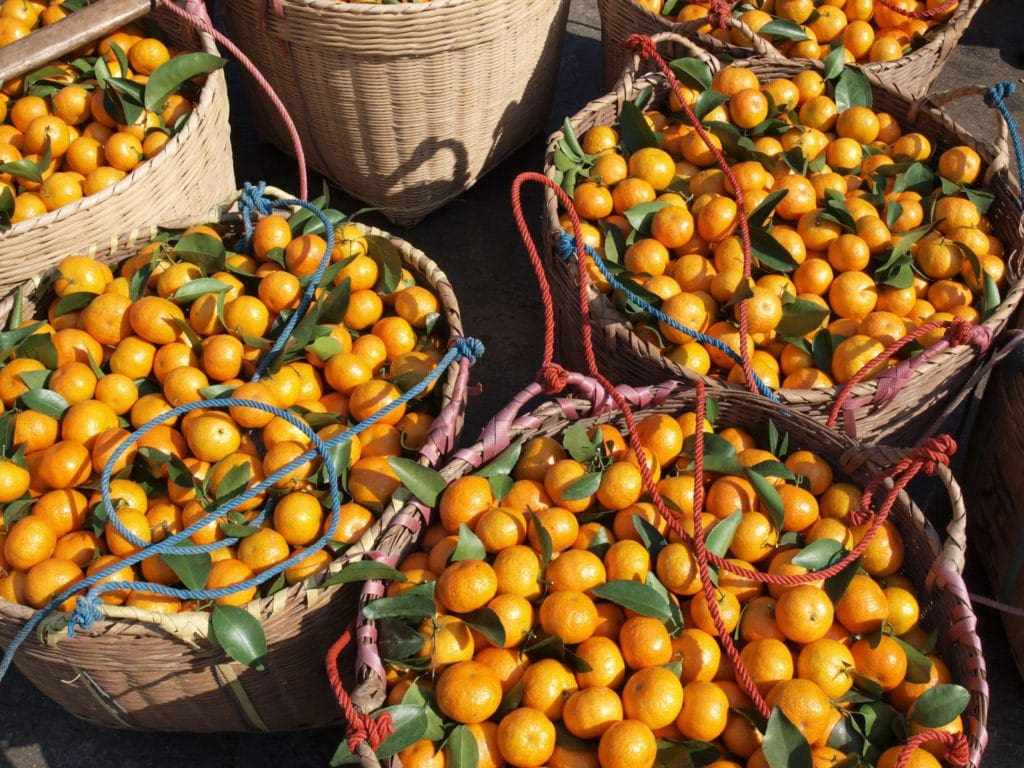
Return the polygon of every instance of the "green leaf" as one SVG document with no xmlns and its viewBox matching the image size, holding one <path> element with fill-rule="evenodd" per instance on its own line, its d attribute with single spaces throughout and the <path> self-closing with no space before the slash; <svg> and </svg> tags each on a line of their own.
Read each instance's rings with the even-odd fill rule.
<svg viewBox="0 0 1024 768">
<path fill-rule="evenodd" d="M 994 193 L 988 190 L 980 189 L 967 186 L 963 186 L 961 189 L 967 199 L 974 203 L 977 208 L 980 215 L 985 215 L 995 199 Z"/>
<path fill-rule="evenodd" d="M 701 120 L 714 109 L 728 101 L 728 97 L 724 94 L 713 90 L 703 90 L 699 95 L 693 106 L 693 113 Z"/>
<path fill-rule="evenodd" d="M 213 236 L 200 232 L 182 236 L 173 247 L 174 254 L 180 259 L 196 265 L 207 275 L 223 270 L 226 251 L 223 242 Z"/>
<path fill-rule="evenodd" d="M 936 181 L 936 175 L 928 166 L 920 162 L 912 162 L 904 171 L 896 176 L 892 192 L 896 194 L 906 191 L 914 191 L 924 196 L 929 194 L 934 188 Z"/>
<path fill-rule="evenodd" d="M 23 406 L 59 420 L 70 406 L 64 397 L 55 391 L 44 389 L 34 389 L 22 393 L 18 399 Z"/>
<path fill-rule="evenodd" d="M 778 491 L 764 476 L 750 468 L 744 468 L 743 473 L 751 483 L 761 503 L 762 509 L 771 520 L 776 532 L 781 532 L 784 515 L 783 504 L 781 497 Z"/>
<path fill-rule="evenodd" d="M 851 563 L 839 573 L 825 580 L 824 588 L 829 597 L 834 605 L 839 602 L 853 578 L 857 573 L 863 558 L 859 557 Z"/>
<path fill-rule="evenodd" d="M 845 61 L 845 54 L 844 47 L 840 41 L 833 45 L 829 53 L 824 60 L 824 70 L 821 76 L 826 80 L 834 80 L 843 72 Z"/>
<path fill-rule="evenodd" d="M 476 560 L 483 560 L 486 556 L 486 549 L 481 541 L 465 523 L 459 526 L 458 543 L 454 550 L 450 556 L 450 562 L 454 562 L 471 559 Z"/>
<path fill-rule="evenodd" d="M 758 30 L 758 34 L 762 36 L 770 35 L 779 38 L 788 40 L 801 41 L 809 39 L 806 33 L 802 27 L 794 22 L 786 19 L 775 19 L 765 24 Z"/>
<path fill-rule="evenodd" d="M 826 197 L 825 208 L 822 213 L 823 217 L 830 218 L 850 232 L 856 231 L 856 223 L 845 202 L 845 198 L 834 190 L 829 189 L 825 191 Z"/>
<path fill-rule="evenodd" d="M 587 155 L 583 150 L 576 135 L 571 119 L 567 116 L 563 119 L 562 130 L 565 142 L 568 148 L 577 158 L 581 159 Z"/>
<path fill-rule="evenodd" d="M 386 597 L 371 602 L 363 607 L 363 614 L 365 618 L 374 621 L 387 618 L 401 618 L 412 622 L 434 616 L 436 612 L 436 607 L 432 597 L 424 594 L 409 592 L 391 597 Z"/>
<path fill-rule="evenodd" d="M 476 740 L 466 725 L 459 724 L 453 729 L 446 742 L 445 748 L 449 765 L 453 768 L 478 768 L 479 760 L 479 752 Z"/>
<path fill-rule="evenodd" d="M 769 716 L 762 745 L 763 751 L 770 768 L 813 768 L 813 763 L 810 745 L 801 733 L 777 705 Z"/>
<path fill-rule="evenodd" d="M 244 538 L 253 534 L 260 530 L 259 526 L 223 521 L 218 523 L 218 527 L 223 534 L 230 538 Z"/>
<path fill-rule="evenodd" d="M 982 320 L 988 319 L 1001 303 L 1001 299 L 998 287 L 991 274 L 986 272 L 984 275 L 984 294 L 982 300 Z"/>
<path fill-rule="evenodd" d="M 705 472 L 713 472 L 725 475 L 737 475 L 742 473 L 743 467 L 739 462 L 735 447 L 727 440 L 718 435 L 710 433 L 704 433 L 704 447 L 703 468 Z M 683 453 L 693 458 L 695 449 L 695 443 L 694 436 L 690 435 L 684 440 Z"/>
<path fill-rule="evenodd" d="M 827 373 L 831 372 L 831 365 L 835 346 L 838 342 L 838 337 L 834 337 L 828 329 L 824 328 L 817 332 L 814 337 L 811 346 L 811 351 L 815 361 L 815 366 L 819 369 Z"/>
<path fill-rule="evenodd" d="M 765 228 L 772 216 L 779 202 L 788 195 L 788 190 L 780 189 L 771 192 L 755 207 L 754 211 L 749 214 L 748 221 L 751 227 Z"/>
<path fill-rule="evenodd" d="M 783 312 L 782 317 L 776 329 L 777 335 L 787 339 L 793 338 L 800 339 L 818 328 L 829 314 L 829 310 L 812 301 L 797 298 L 783 304 Z"/>
<path fill-rule="evenodd" d="M 635 513 L 632 518 L 632 523 L 641 541 L 650 554 L 651 561 L 655 562 L 659 553 L 668 543 L 664 536 L 652 525 L 646 519 Z"/>
<path fill-rule="evenodd" d="M 375 751 L 377 757 L 383 759 L 394 755 L 423 738 L 428 728 L 428 714 L 426 708 L 413 705 L 400 704 L 386 707 L 371 715 L 375 720 L 385 713 L 390 717 L 395 729 Z M 361 759 L 348 749 L 348 743 L 345 739 L 339 745 L 330 763 L 331 767 L 359 763 Z M 476 748 L 472 735 L 467 729 L 466 733 L 473 745 L 474 752 Z M 456 730 L 460 728 L 465 729 L 465 726 L 458 726 Z"/>
<path fill-rule="evenodd" d="M 42 183 L 42 167 L 33 160 L 21 160 L 0 164 L 0 172 L 8 173 L 17 178 L 38 183 Z"/>
<path fill-rule="evenodd" d="M 259 671 L 263 671 L 267 648 L 266 636 L 258 619 L 240 607 L 225 605 L 216 605 L 213 609 L 210 622 L 211 638 L 216 642 L 236 661 Z"/>
<path fill-rule="evenodd" d="M 592 472 L 584 475 L 573 481 L 559 496 L 565 500 L 582 500 L 591 497 L 597 490 L 600 485 L 602 475 L 598 472 Z"/>
<path fill-rule="evenodd" d="M 570 457 L 588 466 L 597 454 L 597 447 L 593 438 L 587 434 L 587 429 L 580 422 L 575 422 L 566 429 L 562 437 L 562 445 Z"/>
<path fill-rule="evenodd" d="M 909 253 L 903 253 L 894 257 L 890 257 L 885 264 L 876 269 L 873 276 L 877 285 L 887 285 L 899 289 L 910 288 L 914 282 L 913 260 Z"/>
<path fill-rule="evenodd" d="M 652 201 L 635 205 L 625 212 L 624 215 L 634 230 L 638 233 L 648 233 L 650 229 L 650 221 L 659 210 L 668 206 L 669 204 L 663 201 Z"/>
<path fill-rule="evenodd" d="M 764 229 L 759 227 L 750 226 L 750 234 L 752 255 L 761 265 L 779 272 L 790 272 L 796 269 L 798 265 L 788 250 Z"/>
<path fill-rule="evenodd" d="M 847 550 L 837 541 L 828 538 L 815 541 L 805 546 L 801 552 L 792 558 L 792 563 L 812 571 L 820 570 L 834 564 L 847 554 Z"/>
<path fill-rule="evenodd" d="M 872 93 L 870 83 L 866 77 L 860 70 L 849 67 L 845 67 L 835 83 L 833 98 L 840 113 L 852 106 L 859 106 L 872 107 Z"/>
<path fill-rule="evenodd" d="M 970 694 L 966 688 L 955 684 L 939 684 L 925 691 L 913 704 L 908 713 L 910 721 L 927 728 L 938 728 L 950 723 L 965 710 L 970 701 Z"/>
<path fill-rule="evenodd" d="M 223 67 L 227 60 L 204 52 L 193 52 L 173 57 L 159 66 L 151 73 L 145 87 L 144 103 L 147 110 L 159 112 L 169 97 L 180 90 L 185 81 L 214 71 Z"/>
<path fill-rule="evenodd" d="M 378 634 L 378 645 L 381 658 L 390 661 L 400 661 L 414 658 L 426 642 L 426 638 L 406 622 L 402 620 L 385 619 L 380 622 Z M 409 703 L 407 700 L 403 699 L 403 703 Z"/>
<path fill-rule="evenodd" d="M 379 294 L 388 295 L 394 292 L 401 282 L 403 265 L 401 253 L 389 238 L 377 235 L 366 235 L 367 247 L 367 255 L 371 256 L 378 263 L 379 276 L 374 288 Z"/>
<path fill-rule="evenodd" d="M 166 552 L 159 555 L 160 559 L 169 566 L 188 589 L 197 591 L 203 589 L 207 582 L 212 564 L 211 556 L 207 553 L 183 554 L 176 554 L 172 552 Z M 187 542 L 181 546 L 187 546 Z"/>
<path fill-rule="evenodd" d="M 644 117 L 643 112 L 633 102 L 627 102 L 622 105 L 619 117 L 619 131 L 621 139 L 621 143 L 625 150 L 627 157 L 643 147 L 660 147 L 660 142 Z"/>
<path fill-rule="evenodd" d="M 530 523 L 537 535 L 541 557 L 541 571 L 544 571 L 550 563 L 553 553 L 553 544 L 549 533 L 544 527 L 538 516 L 533 510 L 529 510 Z"/>
<path fill-rule="evenodd" d="M 684 57 L 670 61 L 670 66 L 680 83 L 688 87 L 702 92 L 707 91 L 711 88 L 712 74 L 707 64 L 699 59 L 690 57 Z"/>
<path fill-rule="evenodd" d="M 496 457 L 490 461 L 476 473 L 480 476 L 490 478 L 497 476 L 507 476 L 511 475 L 520 456 L 526 438 L 522 437 L 515 440 Z"/>
<path fill-rule="evenodd" d="M 342 323 L 349 306 L 351 294 L 351 280 L 347 276 L 336 286 L 330 290 L 326 297 L 318 302 L 316 319 L 318 323 L 329 326 Z"/>
<path fill-rule="evenodd" d="M 225 475 L 218 485 L 216 497 L 214 501 L 220 506 L 241 494 L 246 488 L 251 478 L 251 469 L 249 463 L 242 463 L 231 468 Z"/>
<path fill-rule="evenodd" d="M 918 684 L 930 682 L 932 669 L 932 662 L 928 657 L 916 648 L 898 637 L 893 638 L 902 647 L 907 658 L 908 665 L 905 678 L 908 682 Z"/>
<path fill-rule="evenodd" d="M 402 457 L 389 456 L 388 461 L 389 465 L 402 482 L 416 497 L 429 506 L 435 506 L 446 485 L 444 478 L 435 470 L 424 466 L 413 460 Z"/>
<path fill-rule="evenodd" d="M 487 478 L 495 499 L 499 501 L 505 498 L 511 490 L 514 483 L 512 476 L 508 475 L 493 475 Z"/>
<path fill-rule="evenodd" d="M 143 85 L 134 81 L 123 78 L 108 78 L 104 84 L 104 101 L 109 100 L 113 102 L 113 108 L 110 112 L 111 117 L 121 124 L 134 125 L 138 123 L 145 113 L 145 106 L 143 100 Z"/>
<path fill-rule="evenodd" d="M 896 726 L 901 722 L 901 715 L 889 705 L 880 701 L 872 701 L 862 705 L 856 710 L 863 720 L 862 731 L 868 744 L 878 749 L 883 750 L 897 742 Z"/>
<path fill-rule="evenodd" d="M 743 518 L 742 510 L 736 510 L 713 526 L 706 536 L 706 549 L 719 557 L 725 557 L 732 542 L 736 532 Z"/>
<path fill-rule="evenodd" d="M 55 317 L 60 317 L 67 314 L 83 310 L 86 307 L 97 297 L 97 294 L 86 292 L 74 292 L 58 299 L 53 309 L 53 313 Z"/>
<path fill-rule="evenodd" d="M 407 576 L 403 572 L 385 564 L 370 560 L 364 560 L 347 564 L 341 571 L 332 574 L 325 581 L 325 586 L 354 582 L 376 580 L 407 581 Z"/>
<path fill-rule="evenodd" d="M 468 625 L 482 634 L 497 648 L 505 647 L 506 635 L 504 627 L 494 610 L 484 607 L 461 615 L 462 620 Z"/>
<path fill-rule="evenodd" d="M 214 278 L 198 278 L 189 281 L 176 290 L 169 298 L 176 303 L 182 304 L 191 302 L 203 295 L 210 294 L 223 294 L 231 289 L 228 285 Z"/>
<path fill-rule="evenodd" d="M 668 600 L 655 589 L 647 584 L 626 580 L 612 580 L 592 588 L 591 593 L 596 597 L 609 601 L 640 614 L 658 619 L 666 623 L 672 618 Z"/>
</svg>

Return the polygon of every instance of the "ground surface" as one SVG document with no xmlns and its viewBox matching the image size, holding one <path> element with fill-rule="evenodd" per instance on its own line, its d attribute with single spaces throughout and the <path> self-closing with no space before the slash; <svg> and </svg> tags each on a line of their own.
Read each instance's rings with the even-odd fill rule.
<svg viewBox="0 0 1024 768">
<path fill-rule="evenodd" d="M 535 284 L 511 217 L 508 192 L 511 180 L 522 170 L 541 168 L 544 140 L 540 135 L 465 194 L 409 231 L 369 219 L 411 240 L 446 270 L 457 292 L 467 333 L 483 340 L 488 351 L 474 373 L 484 391 L 470 402 L 464 441 L 475 435 L 491 414 L 534 377 L 541 355 L 540 307 Z M 96 728 L 79 721 L 34 690 L 15 670 L 0 685 L 0 768 L 70 768 L 74 766 L 111 766 L 225 768 L 278 765 L 299 768 L 326 766 L 342 734 L 341 728 L 272 735 L 194 735 L 127 733 Z M 981 11 L 940 74 L 935 87 L 944 89 L 1019 80 L 1024 72 L 1024 4 L 1016 0 L 991 0 Z M 978 608 L 980 631 L 985 645 L 992 696 L 988 724 L 990 741 L 983 765 L 998 768 L 1018 764 L 1024 741 L 1024 688 L 1011 659 L 997 614 Z M 548 122 L 549 129 L 602 93 L 600 82 L 600 26 L 594 0 L 573 0 L 554 110 Z M 261 180 L 294 190 L 295 172 L 289 160 L 268 146 L 258 144 L 237 86 L 233 94 L 232 118 L 238 182 Z M 994 124 L 992 113 L 975 98 L 953 108 L 959 122 L 973 130 L 986 133 Z M 988 592 L 974 553 L 967 571 L 976 592 Z M 1024 117 L 1024 92 L 1008 102 L 1019 121 Z M 539 195 L 533 194 L 525 204 L 536 222 L 540 216 Z M 344 208 L 345 198 L 334 198 Z"/>
</svg>

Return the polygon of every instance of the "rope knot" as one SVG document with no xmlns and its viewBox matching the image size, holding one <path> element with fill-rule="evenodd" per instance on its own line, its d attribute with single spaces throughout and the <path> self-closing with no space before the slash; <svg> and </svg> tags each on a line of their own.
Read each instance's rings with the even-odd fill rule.
<svg viewBox="0 0 1024 768">
<path fill-rule="evenodd" d="M 468 359 L 471 365 L 475 365 L 483 355 L 485 350 L 485 346 L 480 340 L 473 337 L 463 337 L 455 340 L 455 348 L 460 357 Z"/>
<path fill-rule="evenodd" d="M 994 108 L 999 106 L 1002 101 L 1015 93 L 1016 85 L 1013 81 L 1005 81 L 996 84 L 987 89 L 984 96 L 984 100 L 987 106 Z"/>
<path fill-rule="evenodd" d="M 99 599 L 86 593 L 78 596 L 75 606 L 68 619 L 68 637 L 74 637 L 76 628 L 87 629 L 96 621 L 104 619 L 104 615 L 100 607 L 101 603 Z"/>
<path fill-rule="evenodd" d="M 554 394 L 563 391 L 569 380 L 569 375 L 568 371 L 558 364 L 552 362 L 543 366 L 539 373 L 538 379 L 544 383 L 545 394 Z"/>
<path fill-rule="evenodd" d="M 239 207 L 241 211 L 247 218 L 251 216 L 253 212 L 263 215 L 269 215 L 273 210 L 273 201 L 265 195 L 266 182 L 261 181 L 254 185 L 248 182 L 244 183 L 239 202 Z"/>
<path fill-rule="evenodd" d="M 358 745 L 365 740 L 375 753 L 380 746 L 396 729 L 389 713 L 383 711 L 375 721 L 371 716 L 360 713 L 356 715 L 355 723 L 350 722 L 348 745 L 350 751 L 355 755 Z"/>
<path fill-rule="evenodd" d="M 970 344 L 974 337 L 973 325 L 962 318 L 953 318 L 944 335 L 951 346 L 958 346 Z"/>
<path fill-rule="evenodd" d="M 711 0 L 710 9 L 708 15 L 708 19 L 711 24 L 718 29 L 725 29 L 727 21 L 732 15 L 732 9 L 733 3 L 729 0 Z"/>
<path fill-rule="evenodd" d="M 650 36 L 638 33 L 633 33 L 626 37 L 622 44 L 624 49 L 633 53 L 638 54 L 644 58 L 652 58 L 657 55 L 657 49 L 653 41 Z"/>
<path fill-rule="evenodd" d="M 922 463 L 922 470 L 929 475 L 933 475 L 938 465 L 949 466 L 951 456 L 957 451 L 957 444 L 953 437 L 947 434 L 941 434 L 927 439 L 921 446 L 914 451 L 913 459 Z"/>
<path fill-rule="evenodd" d="M 569 262 L 576 254 L 576 247 L 575 240 L 572 234 L 562 229 L 558 234 L 557 243 L 557 252 L 560 259 L 564 262 Z"/>
</svg>

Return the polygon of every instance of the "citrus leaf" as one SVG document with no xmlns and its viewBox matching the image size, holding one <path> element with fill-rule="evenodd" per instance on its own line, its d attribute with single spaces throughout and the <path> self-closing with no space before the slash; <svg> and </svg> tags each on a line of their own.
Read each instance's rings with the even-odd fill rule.
<svg viewBox="0 0 1024 768">
<path fill-rule="evenodd" d="M 736 510 L 714 525 L 707 534 L 706 541 L 706 547 L 708 551 L 721 557 L 725 557 L 743 517 L 742 510 Z"/>
<path fill-rule="evenodd" d="M 228 522 L 227 521 L 218 523 L 218 527 L 223 534 L 230 538 L 244 538 L 253 534 L 260 530 L 259 526 Z"/>
<path fill-rule="evenodd" d="M 432 597 L 422 594 L 409 592 L 396 596 L 383 598 L 371 602 L 363 607 L 363 616 L 370 620 L 378 620 L 386 618 L 401 618 L 410 621 L 415 621 L 434 616 L 436 612 L 436 607 Z"/>
<path fill-rule="evenodd" d="M 829 310 L 812 301 L 796 298 L 783 304 L 783 315 L 776 328 L 777 334 L 784 338 L 802 338 L 807 334 L 817 329 L 829 314 Z"/>
<path fill-rule="evenodd" d="M 518 438 L 502 451 L 499 455 L 489 462 L 476 473 L 480 476 L 490 478 L 503 475 L 507 476 L 512 474 L 514 468 L 520 456 L 522 447 L 526 439 L 526 436 Z"/>
<path fill-rule="evenodd" d="M 984 290 L 982 312 L 982 319 L 988 319 L 995 310 L 999 307 L 1001 300 L 998 287 L 991 274 L 987 272 L 984 275 Z"/>
<path fill-rule="evenodd" d="M 214 500 L 218 507 L 241 494 L 246 488 L 251 478 L 251 466 L 247 463 L 241 463 L 231 468 L 224 476 L 222 480 L 218 483 L 216 496 Z"/>
<path fill-rule="evenodd" d="M 845 66 L 835 83 L 833 98 L 840 113 L 852 106 L 872 107 L 872 93 L 870 84 L 865 75 L 857 69 Z"/>
<path fill-rule="evenodd" d="M 939 728 L 951 722 L 965 710 L 970 700 L 970 694 L 966 688 L 955 684 L 939 684 L 925 691 L 912 705 L 908 714 L 910 721 L 927 728 Z"/>
<path fill-rule="evenodd" d="M 348 564 L 339 572 L 331 574 L 325 581 L 325 586 L 362 581 L 381 580 L 406 581 L 407 577 L 404 573 L 386 564 L 370 560 L 364 560 Z"/>
<path fill-rule="evenodd" d="M 257 618 L 240 607 L 225 605 L 216 605 L 212 611 L 210 623 L 211 637 L 236 661 L 259 671 L 264 671 L 264 662 L 267 651 L 267 643 L 264 631 Z"/>
<path fill-rule="evenodd" d="M 916 648 L 898 637 L 894 637 L 897 643 L 901 645 L 906 655 L 908 664 L 905 678 L 908 682 L 917 684 L 926 683 L 931 679 L 932 663 L 928 657 Z"/>
<path fill-rule="evenodd" d="M 537 515 L 533 510 L 529 510 L 530 517 L 530 521 L 537 535 L 541 557 L 541 571 L 544 571 L 550 563 L 553 553 L 553 544 L 550 534 L 543 525 Z"/>
<path fill-rule="evenodd" d="M 460 724 L 452 730 L 445 744 L 445 750 L 447 754 L 448 765 L 452 768 L 478 768 L 479 760 L 479 749 L 475 738 L 466 725 Z"/>
<path fill-rule="evenodd" d="M 655 589 L 647 584 L 626 580 L 612 580 L 594 587 L 591 591 L 594 596 L 609 601 L 640 614 L 658 619 L 667 624 L 671 619 L 671 613 L 668 600 Z"/>
<path fill-rule="evenodd" d="M 798 265 L 786 247 L 773 237 L 762 227 L 750 226 L 750 234 L 752 255 L 761 265 L 780 272 L 790 272 L 796 269 Z"/>
<path fill-rule="evenodd" d="M 597 447 L 592 437 L 587 432 L 586 428 L 581 423 L 577 422 L 569 426 L 562 435 L 562 445 L 570 457 L 586 465 L 590 463 L 597 454 Z"/>
<path fill-rule="evenodd" d="M 765 24 L 758 29 L 758 34 L 762 36 L 771 35 L 775 37 L 788 40 L 801 41 L 809 39 L 803 27 L 788 19 L 775 19 Z"/>
<path fill-rule="evenodd" d="M 23 392 L 18 399 L 22 405 L 30 409 L 59 420 L 70 406 L 64 397 L 55 391 L 44 389 L 34 389 Z"/>
<path fill-rule="evenodd" d="M 462 620 L 468 625 L 482 634 L 497 648 L 504 647 L 506 640 L 505 629 L 495 611 L 489 608 L 484 607 L 460 616 Z"/>
<path fill-rule="evenodd" d="M 832 371 L 832 362 L 835 346 L 841 341 L 841 337 L 834 337 L 829 330 L 826 328 L 818 331 L 815 335 L 811 345 L 811 350 L 817 368 L 827 373 Z"/>
<path fill-rule="evenodd" d="M 429 506 L 435 506 L 439 497 L 446 486 L 444 478 L 435 470 L 424 466 L 413 460 L 407 458 L 390 456 L 388 460 L 389 465 L 402 482 L 416 497 Z"/>
<path fill-rule="evenodd" d="M 600 485 L 602 475 L 598 472 L 592 472 L 584 475 L 573 481 L 560 495 L 561 498 L 567 500 L 581 500 L 591 497 L 597 490 Z"/>
<path fill-rule="evenodd" d="M 319 324 L 328 325 L 336 325 L 342 323 L 349 306 L 351 294 L 351 281 L 347 276 L 325 296 L 318 304 L 317 320 Z"/>
<path fill-rule="evenodd" d="M 159 112 L 169 97 L 178 91 L 186 81 L 198 76 L 210 73 L 224 66 L 227 60 L 205 52 L 193 52 L 173 57 L 160 65 L 150 75 L 145 87 L 144 104 L 147 110 Z"/>
<path fill-rule="evenodd" d="M 704 433 L 704 444 L 703 467 L 705 472 L 712 472 L 725 475 L 740 475 L 744 468 L 739 462 L 735 448 L 730 442 L 718 435 L 710 433 Z M 690 435 L 684 440 L 683 453 L 693 458 L 695 449 L 695 443 L 694 436 Z"/>
<path fill-rule="evenodd" d="M 995 199 L 994 193 L 988 190 L 979 189 L 966 186 L 962 186 L 962 190 L 967 199 L 974 203 L 977 208 L 980 215 L 985 215 Z"/>
<path fill-rule="evenodd" d="M 632 518 L 633 525 L 641 541 L 650 554 L 652 562 L 656 561 L 657 557 L 660 552 L 668 543 L 664 536 L 649 522 L 638 514 L 634 514 Z"/>
<path fill-rule="evenodd" d="M 728 101 L 728 97 L 724 94 L 713 90 L 705 90 L 701 92 L 693 106 L 694 114 L 701 120 L 714 109 Z"/>
<path fill-rule="evenodd" d="M 684 57 L 670 61 L 670 66 L 681 84 L 702 92 L 711 89 L 712 75 L 709 67 L 705 62 L 693 57 Z"/>
<path fill-rule="evenodd" d="M 748 221 L 751 227 L 766 227 L 779 202 L 788 195 L 788 190 L 782 189 L 778 189 L 768 194 L 755 208 L 748 216 Z"/>
<path fill-rule="evenodd" d="M 189 303 L 203 295 L 225 293 L 231 289 L 228 285 L 214 278 L 196 278 L 179 287 L 169 298 L 176 303 Z"/>
<path fill-rule="evenodd" d="M 764 735 L 762 746 L 765 758 L 771 768 L 813 768 L 813 763 L 810 745 L 801 733 L 786 716 L 778 706 L 772 709 Z"/>
<path fill-rule="evenodd" d="M 771 521 L 776 532 L 781 532 L 784 516 L 783 502 L 777 489 L 764 476 L 750 468 L 743 468 L 743 473 L 751 483 L 761 503 L 762 508 L 767 514 Z"/>
<path fill-rule="evenodd" d="M 610 540 L 608 530 L 605 526 L 601 526 L 594 534 L 587 543 L 586 549 L 595 554 L 603 560 L 606 553 L 613 542 Z"/>
<path fill-rule="evenodd" d="M 183 554 L 176 554 L 172 552 L 166 552 L 159 555 L 160 559 L 170 567 L 186 587 L 191 590 L 202 590 L 206 584 L 212 564 L 211 556 L 207 553 Z M 181 546 L 187 546 L 190 542 Z"/>
<path fill-rule="evenodd" d="M 622 106 L 619 116 L 619 131 L 623 148 L 628 156 L 640 149 L 646 147 L 660 147 L 660 143 L 655 133 L 647 122 L 640 108 L 632 102 L 626 102 Z"/>
<path fill-rule="evenodd" d="M 623 214 L 632 227 L 638 233 L 649 233 L 651 220 L 658 211 L 670 205 L 663 201 L 652 201 L 634 205 Z"/>
<path fill-rule="evenodd" d="M 82 291 L 68 294 L 57 300 L 52 310 L 55 317 L 60 317 L 73 312 L 81 311 L 91 303 L 96 298 L 97 294 Z"/>
<path fill-rule="evenodd" d="M 471 559 L 476 560 L 483 560 L 486 556 L 486 549 L 481 541 L 465 523 L 461 523 L 459 529 L 458 538 L 458 542 L 450 557 L 450 562 L 454 562 Z"/>
<path fill-rule="evenodd" d="M 426 638 L 405 621 L 387 619 L 380 621 L 378 636 L 378 646 L 381 658 L 393 662 L 401 662 L 414 659 L 426 643 Z"/>
<path fill-rule="evenodd" d="M 568 148 L 576 157 L 580 159 L 584 158 L 586 154 L 583 150 L 579 142 L 570 118 L 567 116 L 563 119 L 562 130 L 564 136 L 564 140 Z"/>
<path fill-rule="evenodd" d="M 895 177 L 892 194 L 898 194 L 904 191 L 914 191 L 924 196 L 929 194 L 935 186 L 936 180 L 935 174 L 926 164 L 919 162 L 912 162 L 904 171 Z"/>
<path fill-rule="evenodd" d="M 400 253 L 393 243 L 386 237 L 375 235 L 366 235 L 367 247 L 367 255 L 371 256 L 378 264 L 379 274 L 377 282 L 374 288 L 379 294 L 386 295 L 393 293 L 401 283 L 402 277 L 402 258 Z"/>
<path fill-rule="evenodd" d="M 196 265 L 207 275 L 223 270 L 226 252 L 223 242 L 211 235 L 199 232 L 182 236 L 173 247 L 174 254 L 180 259 Z"/>
<path fill-rule="evenodd" d="M 848 552 L 839 542 L 832 539 L 825 538 L 813 542 L 804 547 L 792 560 L 793 564 L 815 571 L 828 567 L 839 561 Z"/>
<path fill-rule="evenodd" d="M 514 483 L 513 478 L 509 475 L 493 475 L 487 478 L 493 495 L 498 502 L 506 497 L 511 490 Z"/>
<path fill-rule="evenodd" d="M 661 597 L 668 606 L 670 614 L 670 620 L 665 622 L 671 636 L 676 636 L 679 630 L 683 629 L 684 623 L 682 613 L 677 601 L 671 598 L 667 589 L 654 572 L 654 570 L 648 571 L 645 583 Z"/>
<path fill-rule="evenodd" d="M 863 722 L 861 726 L 863 735 L 869 744 L 883 749 L 895 742 L 897 733 L 896 729 L 902 718 L 896 710 L 886 703 L 879 701 L 872 701 L 861 705 L 857 711 Z"/>
<path fill-rule="evenodd" d="M 830 51 L 824 60 L 824 70 L 822 74 L 823 79 L 828 80 L 834 80 L 842 73 L 845 62 L 845 56 L 844 47 L 839 40 L 837 44 L 833 45 Z"/>
<path fill-rule="evenodd" d="M 829 597 L 834 605 L 841 599 L 853 577 L 857 572 L 860 566 L 863 557 L 861 556 L 851 563 L 839 573 L 825 580 L 824 588 Z"/>
</svg>

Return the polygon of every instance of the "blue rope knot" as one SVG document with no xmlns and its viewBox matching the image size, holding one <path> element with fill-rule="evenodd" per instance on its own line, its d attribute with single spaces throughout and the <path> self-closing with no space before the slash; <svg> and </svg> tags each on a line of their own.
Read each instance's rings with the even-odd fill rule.
<svg viewBox="0 0 1024 768">
<path fill-rule="evenodd" d="M 987 89 L 984 96 L 984 100 L 987 106 L 992 107 L 997 107 L 1002 100 L 1011 96 L 1015 93 L 1016 85 L 1013 81 L 1005 81 L 996 84 Z"/>
<path fill-rule="evenodd" d="M 244 182 L 239 204 L 240 209 L 247 219 L 254 213 L 265 216 L 273 212 L 274 208 L 274 201 L 265 195 L 266 182 L 261 181 L 254 185 L 248 182 Z"/>
<path fill-rule="evenodd" d="M 575 237 L 563 229 L 560 233 L 557 248 L 558 255 L 563 261 L 568 262 L 576 255 Z"/>
<path fill-rule="evenodd" d="M 77 599 L 76 604 L 68 619 L 68 637 L 74 637 L 76 628 L 88 629 L 95 622 L 103 619 L 104 615 L 101 609 L 101 602 L 97 597 L 87 594 L 80 594 Z"/>
<path fill-rule="evenodd" d="M 471 365 L 475 365 L 485 352 L 485 346 L 480 340 L 473 337 L 463 337 L 455 340 L 455 348 L 459 356 L 463 358 L 469 359 Z"/>
</svg>

